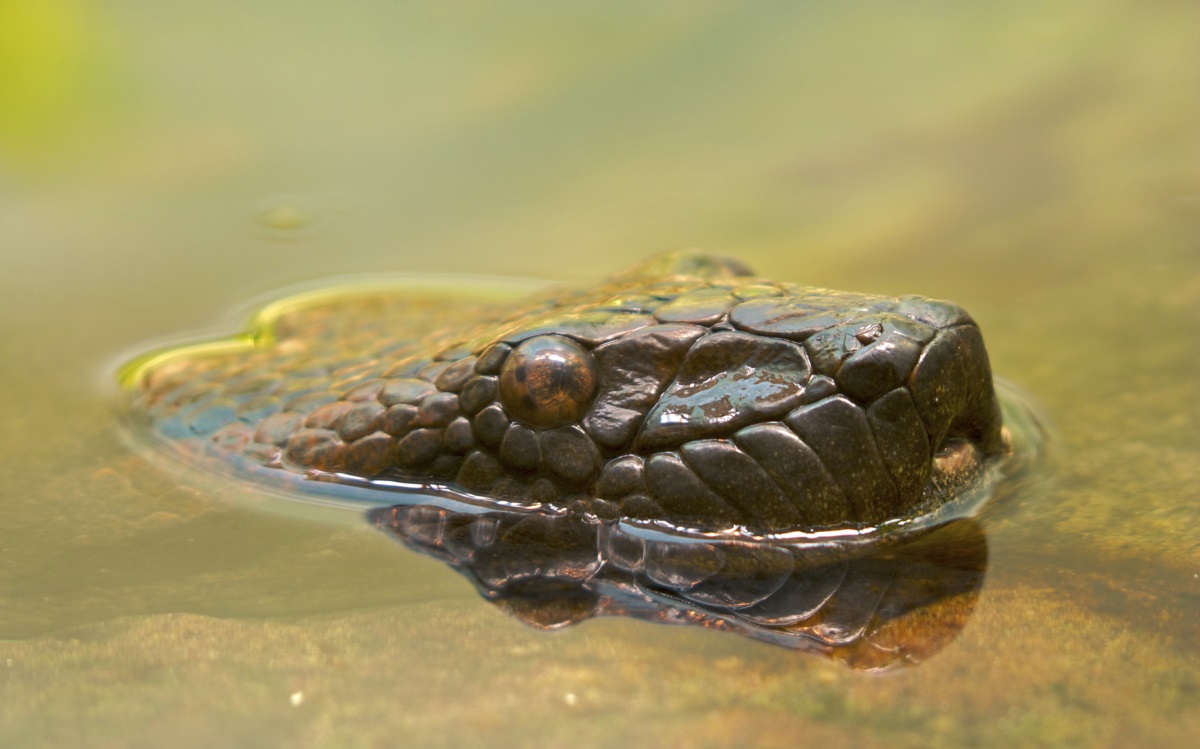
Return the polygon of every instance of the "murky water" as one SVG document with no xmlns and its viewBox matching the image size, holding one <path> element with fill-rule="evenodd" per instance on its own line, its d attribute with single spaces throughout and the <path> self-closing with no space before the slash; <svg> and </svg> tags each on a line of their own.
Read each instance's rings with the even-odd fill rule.
<svg viewBox="0 0 1200 749">
<path fill-rule="evenodd" d="M 299 4 L 90 4 L 61 0 L 0 7 L 0 455 L 0 744 L 17 746 L 302 745 L 488 745 L 792 745 L 795 741 L 863 745 L 1189 746 L 1200 725 L 1200 428 L 1200 344 L 1200 170 L 1200 25 L 1188 3 L 893 7 L 882 3 L 813 9 L 802 4 L 506 7 L 472 3 L 350 9 Z M 295 510 L 239 484 L 171 472 L 128 449 L 116 429 L 114 367 L 131 353 L 184 331 L 231 332 L 264 293 L 331 274 L 432 270 L 587 280 L 680 244 L 732 252 L 771 278 L 884 294 L 916 293 L 958 300 L 981 322 L 995 370 L 1036 396 L 1055 432 L 1047 460 L 1022 491 L 984 517 L 988 572 L 958 636 L 922 664 L 881 677 L 722 632 L 603 617 L 554 634 L 534 631 L 480 601 L 469 583 L 436 561 L 409 552 L 350 512 Z"/>
</svg>

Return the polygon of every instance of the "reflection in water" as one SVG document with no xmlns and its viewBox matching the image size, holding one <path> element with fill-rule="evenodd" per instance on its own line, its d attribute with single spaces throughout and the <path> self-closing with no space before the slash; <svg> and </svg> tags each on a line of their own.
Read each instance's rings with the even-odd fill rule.
<svg viewBox="0 0 1200 749">
<path fill-rule="evenodd" d="M 527 624 L 544 631 L 562 628 L 595 616 L 619 615 L 672 624 L 691 624 L 729 631 L 791 648 L 825 654 L 861 671 L 917 664 L 942 649 L 962 630 L 974 607 L 987 566 L 987 540 L 980 526 L 970 519 L 953 522 L 912 543 L 870 556 L 823 561 L 812 567 L 810 549 L 739 541 L 704 542 L 654 533 L 584 515 L 469 508 L 415 504 L 376 509 L 370 513 L 374 523 L 412 549 L 445 561 L 473 582 L 483 596 Z"/>
</svg>

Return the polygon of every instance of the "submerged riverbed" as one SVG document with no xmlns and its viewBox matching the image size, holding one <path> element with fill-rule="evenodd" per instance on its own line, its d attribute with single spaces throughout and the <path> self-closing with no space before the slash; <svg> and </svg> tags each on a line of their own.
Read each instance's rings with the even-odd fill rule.
<svg viewBox="0 0 1200 749">
<path fill-rule="evenodd" d="M 490 746 L 756 745 L 967 746 L 1188 746 L 1200 727 L 1200 432 L 1195 405 L 1200 397 L 1200 173 L 1198 32 L 1189 8 L 1171 3 L 965 9 L 951 2 L 904 10 L 877 3 L 817 10 L 784 4 L 645 8 L 446 5 L 345 10 L 299 4 L 98 5 L 64 1 L 5 8 L 22 40 L 0 58 L 0 352 L 0 742 L 6 746 L 387 746 L 458 746 L 485 737 Z M 1047 455 L 1019 492 L 983 516 L 987 571 L 972 607 L 912 621 L 914 627 L 956 626 L 957 636 L 922 663 L 881 676 L 722 632 L 607 617 L 553 633 L 534 631 L 486 603 L 454 571 L 397 544 L 351 512 L 297 507 L 236 482 L 173 472 L 130 449 L 117 429 L 116 365 L 152 344 L 233 333 L 258 303 L 290 285 L 343 273 L 453 272 L 584 282 L 682 244 L 738 256 L 769 278 L 872 293 L 953 298 L 979 320 L 996 373 L 1033 394 L 1051 429 Z"/>
</svg>

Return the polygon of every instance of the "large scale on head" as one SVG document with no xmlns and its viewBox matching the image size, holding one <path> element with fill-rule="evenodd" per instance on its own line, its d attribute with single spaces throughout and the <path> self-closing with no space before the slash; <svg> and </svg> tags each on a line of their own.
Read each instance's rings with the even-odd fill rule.
<svg viewBox="0 0 1200 749">
<path fill-rule="evenodd" d="M 276 303 L 258 315 L 251 330 L 229 341 L 177 348 L 140 358 L 123 372 L 129 420 L 139 434 L 175 456 L 230 472 L 272 477 L 300 491 L 344 486 L 381 504 L 395 504 L 400 493 L 438 496 L 484 507 L 520 508 L 682 536 L 862 548 L 969 513 L 978 506 L 1012 454 L 979 328 L 957 305 L 918 297 L 888 298 L 766 281 L 733 260 L 677 251 L 596 285 L 515 302 L 477 304 L 399 289 L 319 294 Z"/>
</svg>

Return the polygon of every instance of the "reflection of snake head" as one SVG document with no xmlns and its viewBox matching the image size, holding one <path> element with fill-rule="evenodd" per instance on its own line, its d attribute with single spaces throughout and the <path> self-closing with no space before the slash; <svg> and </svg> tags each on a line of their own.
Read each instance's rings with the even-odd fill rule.
<svg viewBox="0 0 1200 749">
<path fill-rule="evenodd" d="M 694 542 L 662 536 L 651 538 L 581 516 L 508 511 L 460 512 L 444 507 L 411 505 L 373 510 L 373 521 L 409 547 L 445 561 L 471 580 L 484 597 L 537 629 L 558 629 L 595 616 L 620 615 L 667 623 L 690 624 L 726 630 L 788 647 L 825 653 L 856 669 L 878 669 L 920 663 L 939 651 L 961 631 L 973 609 L 986 570 L 987 542 L 979 526 L 970 520 L 956 521 L 909 545 L 882 554 L 809 566 L 786 546 L 738 541 Z"/>
<path fill-rule="evenodd" d="M 540 298 L 515 308 L 457 315 L 460 322 L 421 335 L 391 332 L 405 325 L 363 303 L 355 326 L 336 319 L 336 312 L 290 308 L 290 318 L 259 321 L 266 330 L 252 350 L 184 350 L 142 369 L 134 379 L 132 414 L 163 437 L 207 441 L 209 449 L 259 467 L 380 488 L 423 486 L 473 501 L 546 506 L 613 520 L 620 518 L 679 529 L 754 537 L 864 529 L 926 517 L 992 472 L 1008 452 L 980 331 L 956 305 L 916 297 L 886 298 L 764 281 L 736 262 L 694 253 L 672 253 L 592 288 Z"/>
</svg>

